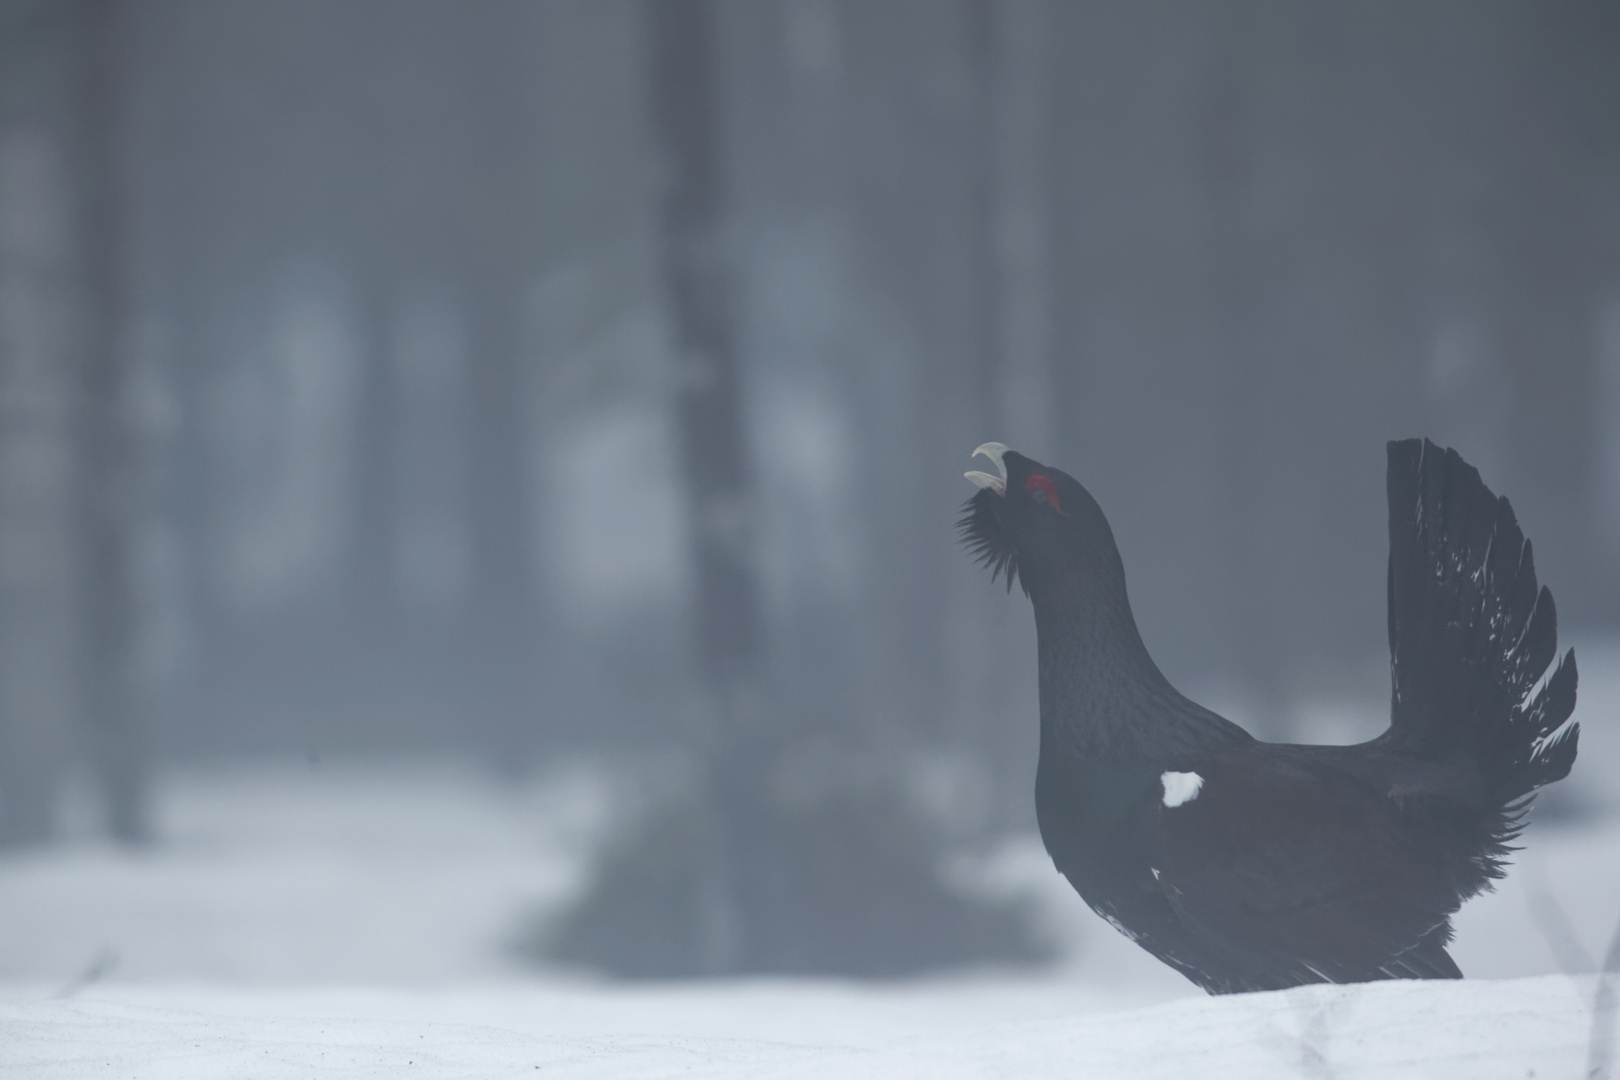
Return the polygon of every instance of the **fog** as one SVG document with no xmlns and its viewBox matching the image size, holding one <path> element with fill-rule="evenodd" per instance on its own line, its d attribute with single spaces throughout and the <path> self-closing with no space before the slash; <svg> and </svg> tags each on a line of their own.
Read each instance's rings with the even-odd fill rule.
<svg viewBox="0 0 1620 1080">
<path fill-rule="evenodd" d="M 1137 0 L 0 0 L 0 977 L 369 981 L 579 968 L 628 975 L 883 975 L 1054 962 L 1084 973 L 1095 924 L 1034 849 L 1035 641 L 1027 600 L 1005 592 L 958 545 L 974 447 L 995 439 L 1074 475 L 1108 513 L 1145 641 L 1172 683 L 1266 738 L 1350 741 L 1387 724 L 1385 440 L 1426 434 L 1508 496 L 1557 598 L 1565 634 L 1620 671 L 1620 9 L 1594 0 L 1272 4 Z M 1591 859 L 1613 861 L 1604 765 L 1620 755 L 1587 705 L 1582 761 L 1544 803 L 1546 835 L 1574 854 L 1524 888 L 1573 912 L 1581 950 L 1600 957 L 1614 912 L 1573 896 Z M 1520 892 L 1490 925 L 1546 934 L 1546 950 L 1477 948 L 1487 974 L 1559 971 L 1557 913 L 1536 923 Z M 391 894 L 429 897 L 348 952 L 351 928 Z M 285 923 L 251 899 L 302 881 L 307 902 Z"/>
</svg>

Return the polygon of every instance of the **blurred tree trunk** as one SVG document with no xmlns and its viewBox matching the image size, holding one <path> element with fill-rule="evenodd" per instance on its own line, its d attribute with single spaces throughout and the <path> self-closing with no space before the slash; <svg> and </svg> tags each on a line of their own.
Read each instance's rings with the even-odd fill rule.
<svg viewBox="0 0 1620 1080">
<path fill-rule="evenodd" d="M 362 270 L 356 291 L 355 320 L 358 331 L 361 367 L 356 438 L 358 479 L 356 484 L 355 539 L 352 554 L 353 616 L 371 650 L 386 653 L 398 646 L 396 549 L 398 532 L 397 491 L 399 484 L 396 386 L 394 376 L 397 343 L 394 336 L 392 279 L 383 268 L 383 260 L 373 259 Z"/>
<path fill-rule="evenodd" d="M 1050 164 L 1050 89 L 1047 56 L 1050 0 L 976 0 L 983 7 L 978 19 L 984 39 L 980 55 L 986 165 L 983 219 L 988 238 L 982 249 L 989 273 L 986 308 L 988 393 L 996 411 L 994 437 L 1039 460 L 1055 462 L 1052 362 Z M 988 708 L 978 719 L 978 742 L 993 774 L 996 825 L 1033 826 L 1033 804 L 1029 794 L 1037 754 L 1038 726 L 1030 719 L 1039 712 L 1034 685 L 1021 661 L 1034 654 L 1035 642 L 1028 614 L 997 596 L 980 625 L 996 627 L 992 636 L 1000 655 L 975 666 L 992 678 Z"/>
<path fill-rule="evenodd" d="M 744 423 L 742 379 L 719 117 L 716 11 L 707 0 L 645 0 L 650 99 L 663 183 L 657 221 L 677 377 L 677 425 L 683 452 L 692 565 L 692 643 L 703 724 L 696 788 L 684 802 L 660 806 L 605 858 L 592 891 L 551 936 L 548 955 L 629 975 L 682 976 L 765 972 L 881 975 L 989 958 L 1016 959 L 1037 955 L 1021 913 L 957 895 L 940 882 L 938 844 L 912 818 L 891 777 L 883 787 L 862 787 L 846 761 L 804 761 L 799 730 L 784 722 L 785 707 L 762 700 L 767 647 L 754 544 L 755 499 Z M 816 717 L 818 729 L 842 718 Z"/>
<path fill-rule="evenodd" d="M 134 433 L 124 330 L 127 324 L 126 240 L 129 232 L 125 181 L 120 164 L 128 13 L 120 0 L 78 0 L 82 134 L 79 155 L 84 207 L 80 244 L 86 290 L 83 407 L 80 422 L 80 484 L 83 495 L 84 577 L 81 587 L 84 628 L 84 702 L 93 762 L 101 780 L 109 831 L 120 841 L 137 842 L 146 836 L 139 706 L 135 692 L 133 542 L 139 461 Z"/>
<path fill-rule="evenodd" d="M 520 5 L 471 6 L 459 19 L 467 93 L 478 118 L 465 137 L 467 158 L 458 181 L 464 188 L 462 270 L 465 287 L 461 301 L 467 320 L 469 416 L 477 418 L 468 438 L 470 463 L 468 501 L 473 562 L 474 678 L 498 767 L 520 769 L 534 746 L 537 695 L 544 684 L 533 675 L 546 661 L 533 573 L 532 487 L 529 464 L 533 385 L 521 330 L 524 289 L 535 260 L 535 236 L 528 223 L 532 191 L 524 186 L 527 144 L 512 136 L 526 125 L 523 36 Z"/>
<path fill-rule="evenodd" d="M 1485 285 L 1485 309 L 1492 313 L 1511 375 L 1512 423 L 1507 435 L 1513 474 L 1499 481 L 1535 540 L 1549 582 L 1581 582 L 1580 588 L 1560 590 L 1559 614 L 1570 624 L 1598 626 L 1614 617 L 1613 561 L 1596 540 L 1601 534 L 1594 493 L 1597 458 L 1598 321 L 1604 295 L 1615 283 L 1603 280 L 1600 219 L 1586 186 L 1614 151 L 1614 114 L 1605 110 L 1586 71 L 1613 70 L 1617 18 L 1599 5 L 1564 3 L 1524 6 L 1506 26 L 1494 72 L 1499 100 L 1493 114 L 1507 119 L 1491 125 L 1492 203 L 1487 220 L 1495 270 Z"/>
<path fill-rule="evenodd" d="M 663 264 L 678 377 L 677 420 L 686 480 L 694 575 L 695 644 L 701 681 L 722 742 L 758 724 L 757 685 L 766 652 L 753 552 L 755 509 L 742 415 L 740 367 L 735 340 L 735 301 L 724 205 L 715 77 L 713 12 L 706 0 L 650 0 L 646 3 L 650 83 L 663 186 L 659 217 Z"/>
<path fill-rule="evenodd" d="M 702 967 L 718 972 L 736 969 L 742 961 L 737 891 L 730 861 L 747 854 L 736 849 L 734 820 L 749 813 L 748 775 L 767 766 L 771 750 L 760 700 L 760 680 L 766 653 L 755 563 L 755 508 L 750 458 L 743 425 L 741 376 L 736 341 L 734 281 L 726 225 L 715 56 L 715 14 L 707 0 L 649 0 L 645 5 L 652 117 L 663 186 L 659 210 L 663 271 L 677 375 L 677 429 L 683 455 L 693 586 L 693 642 L 704 730 L 699 734 L 710 766 L 706 813 L 716 841 L 706 847 L 707 926 L 702 930 Z"/>
<path fill-rule="evenodd" d="M 1211 314 L 1211 352 L 1223 375 L 1218 410 L 1224 421 L 1220 442 L 1212 451 L 1222 458 L 1225 493 L 1213 531 L 1224 556 L 1228 631 L 1223 639 L 1225 668 L 1236 677 L 1236 690 L 1261 738 L 1285 738 L 1288 720 L 1284 683 L 1291 662 L 1279 631 L 1275 538 L 1267 520 L 1273 503 L 1269 482 L 1277 435 L 1276 419 L 1268 405 L 1268 388 L 1276 382 L 1262 332 L 1267 251 L 1253 219 L 1257 163 L 1264 160 L 1267 136 L 1256 87 L 1266 60 L 1251 6 L 1237 5 L 1207 20 L 1206 83 L 1201 101 L 1195 102 L 1204 136 L 1204 221 Z"/>
<path fill-rule="evenodd" d="M 54 805 L 71 745 L 76 614 L 74 595 L 74 419 L 84 299 L 74 205 L 73 144 L 76 8 L 41 0 L 9 0 L 0 6 L 0 839 L 10 843 L 40 842 L 50 836 Z"/>
<path fill-rule="evenodd" d="M 1050 150 L 1052 139 L 1048 61 L 1049 0 L 1001 0 L 991 8 L 989 72 L 990 215 L 994 272 L 995 395 L 1004 429 L 1030 455 L 1046 461 L 1053 454 L 1051 280 Z"/>
<path fill-rule="evenodd" d="M 933 608 L 923 620 L 937 636 L 930 667 L 922 681 L 925 716 L 939 724 L 947 742 L 970 757 L 965 763 L 982 789 L 996 787 L 999 751 L 989 751 L 1001 729 L 1003 674 L 1007 669 L 1005 630 L 1016 616 L 999 593 L 963 553 L 949 519 L 938 516 L 943 508 L 959 509 L 971 491 L 961 478 L 973 447 L 993 439 L 1023 450 L 1021 434 L 1003 429 L 1013 419 L 1001 411 L 1003 267 L 997 253 L 998 197 L 997 133 L 999 13 L 993 0 L 960 0 L 940 20 L 939 54 L 923 59 L 945 93 L 935 94 L 933 121 L 945 136 L 939 144 L 946 178 L 920 182 L 922 192 L 937 187 L 948 226 L 935 222 L 940 250 L 934 266 L 912 264 L 903 271 L 927 283 L 920 310 L 929 340 L 920 397 L 932 485 L 916 543 L 926 545 L 937 562 L 921 599 Z M 987 658 L 984 643 L 988 635 L 995 651 Z M 984 809 L 999 809 L 995 793 Z"/>
<path fill-rule="evenodd" d="M 707 0 L 647 0 L 642 7 L 652 124 L 661 184 L 656 224 L 676 377 L 676 426 L 682 453 L 691 565 L 691 648 L 698 692 L 700 773 L 686 805 L 663 809 L 606 859 L 595 888 L 559 935 L 552 954 L 630 974 L 694 975 L 732 973 L 762 967 L 750 926 L 750 899 L 743 877 L 763 853 L 758 842 L 767 806 L 761 802 L 760 781 L 777 747 L 768 739 L 760 700 L 764 625 L 755 573 L 751 473 L 743 422 L 731 260 L 726 243 L 715 62 L 715 14 Z"/>
</svg>

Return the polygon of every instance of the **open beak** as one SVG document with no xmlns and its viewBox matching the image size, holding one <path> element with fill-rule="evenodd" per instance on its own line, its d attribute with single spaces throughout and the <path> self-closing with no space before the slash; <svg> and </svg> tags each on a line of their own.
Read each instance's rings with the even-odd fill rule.
<svg viewBox="0 0 1620 1080">
<path fill-rule="evenodd" d="M 988 442 L 976 448 L 972 456 L 985 456 L 997 469 L 999 476 L 980 471 L 969 471 L 963 475 L 978 488 L 993 490 L 999 495 L 1005 496 L 1007 472 L 1003 457 L 1008 448 L 1003 444 L 996 442 Z"/>
</svg>

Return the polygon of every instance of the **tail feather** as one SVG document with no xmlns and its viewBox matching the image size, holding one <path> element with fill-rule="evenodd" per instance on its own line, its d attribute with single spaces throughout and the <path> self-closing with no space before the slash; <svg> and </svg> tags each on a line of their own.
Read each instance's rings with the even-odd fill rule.
<svg viewBox="0 0 1620 1080">
<path fill-rule="evenodd" d="M 1525 539 L 1507 499 L 1493 494 L 1457 452 L 1414 439 L 1389 443 L 1389 633 L 1392 664 L 1392 720 L 1384 744 L 1401 752 L 1437 760 L 1469 759 L 1483 780 L 1489 808 L 1502 813 L 1496 839 L 1501 846 L 1517 831 L 1516 806 L 1541 786 L 1568 775 L 1577 751 L 1578 725 L 1568 722 L 1574 707 L 1577 675 L 1572 649 L 1547 675 L 1557 654 L 1557 616 L 1551 592 L 1537 583 L 1531 542 Z"/>
</svg>

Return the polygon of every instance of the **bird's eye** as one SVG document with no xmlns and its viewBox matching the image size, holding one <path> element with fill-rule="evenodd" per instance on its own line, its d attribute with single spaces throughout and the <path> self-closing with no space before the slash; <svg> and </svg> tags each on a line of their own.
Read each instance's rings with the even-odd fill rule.
<svg viewBox="0 0 1620 1080">
<path fill-rule="evenodd" d="M 1035 501 L 1047 504 L 1056 512 L 1063 513 L 1054 482 L 1047 476 L 1040 474 L 1033 474 L 1025 481 L 1024 488 L 1030 492 Z"/>
</svg>

